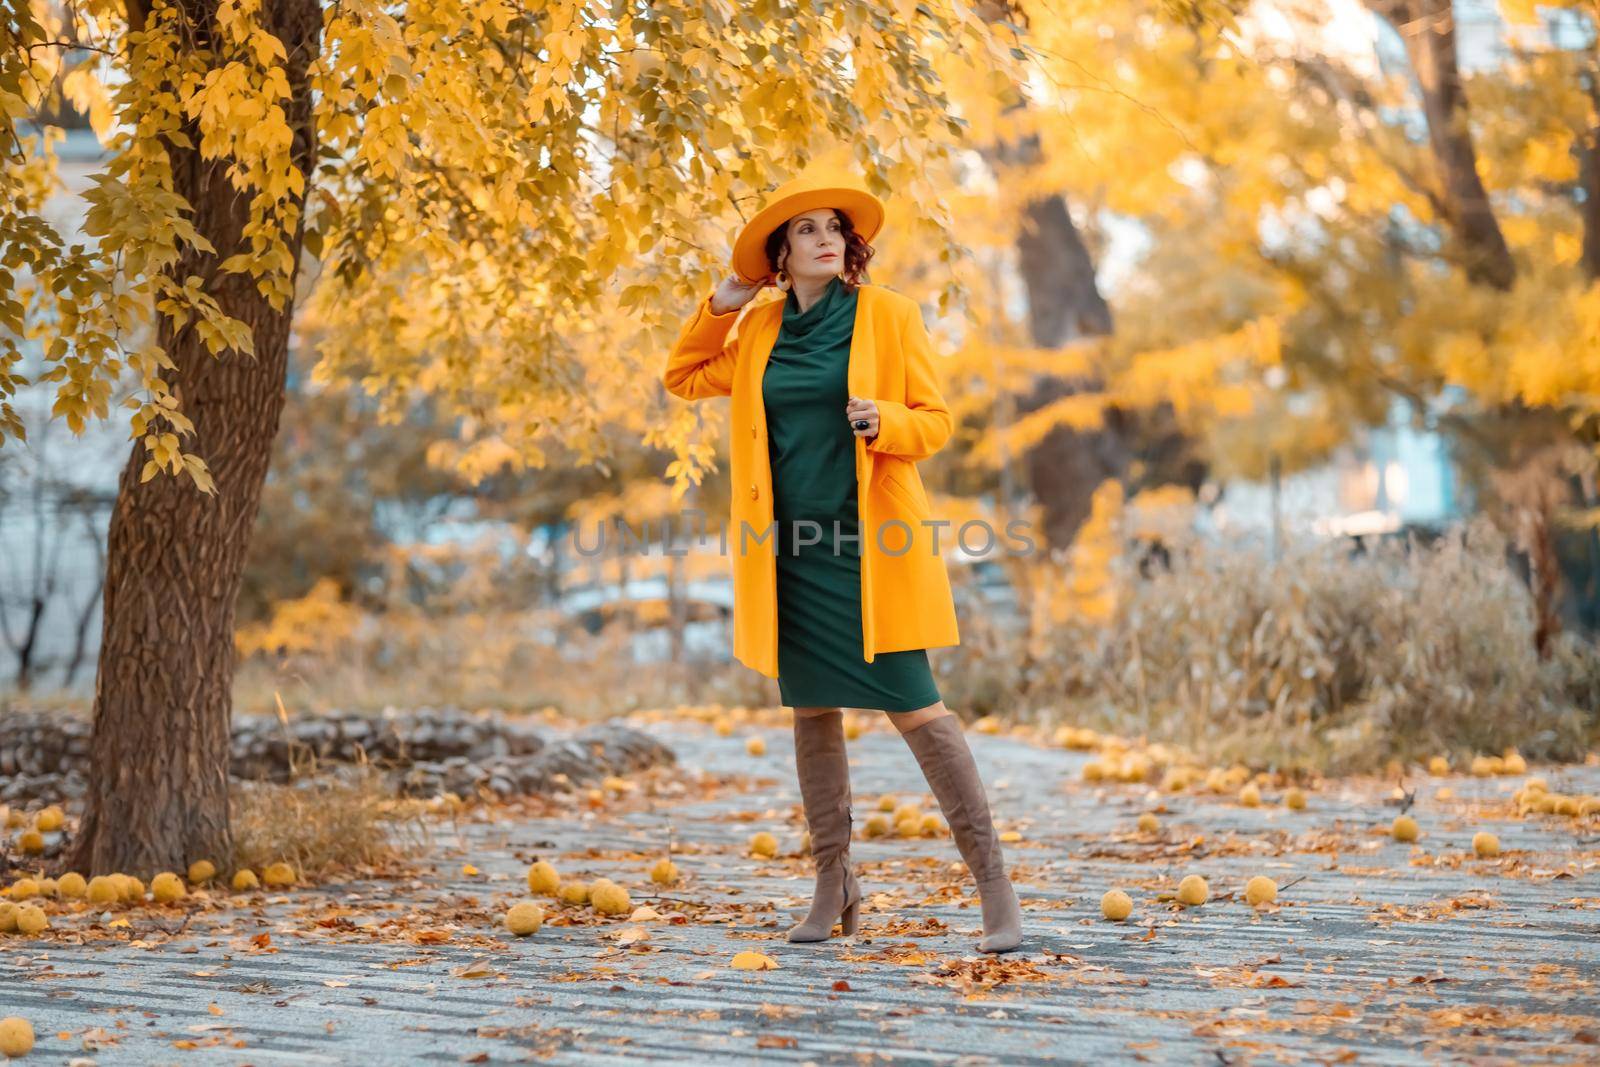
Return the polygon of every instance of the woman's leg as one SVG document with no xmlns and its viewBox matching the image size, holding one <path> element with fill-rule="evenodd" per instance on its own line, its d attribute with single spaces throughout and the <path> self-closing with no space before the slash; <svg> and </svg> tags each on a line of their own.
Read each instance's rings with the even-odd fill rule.
<svg viewBox="0 0 1600 1067">
<path fill-rule="evenodd" d="M 842 713 L 841 707 L 796 707 L 792 709 L 796 717 L 815 717 L 837 713 Z"/>
<path fill-rule="evenodd" d="M 811 840 L 811 851 L 817 872 L 813 903 L 806 918 L 788 932 L 789 941 L 820 941 L 830 938 L 834 922 L 842 920 L 845 935 L 855 933 L 859 914 L 860 890 L 849 864 L 849 847 L 852 835 L 851 791 L 841 709 L 836 707 L 795 707 L 794 736 L 798 777 Z"/>
<path fill-rule="evenodd" d="M 1002 852 L 978 771 L 959 719 L 940 702 L 912 712 L 886 712 L 914 754 L 939 803 L 960 852 L 976 882 L 980 898 L 984 934 L 979 946 L 982 951 L 1004 951 L 1017 947 L 1021 939 L 1021 909 L 1004 867 Z"/>
<path fill-rule="evenodd" d="M 902 735 L 934 718 L 953 714 L 941 701 L 916 711 L 898 712 L 885 712 L 886 717 L 893 723 Z"/>
</svg>

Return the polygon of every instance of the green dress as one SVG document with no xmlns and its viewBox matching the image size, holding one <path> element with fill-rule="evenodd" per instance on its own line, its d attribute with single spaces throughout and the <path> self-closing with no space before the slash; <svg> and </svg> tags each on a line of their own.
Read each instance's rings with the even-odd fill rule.
<svg viewBox="0 0 1600 1067">
<path fill-rule="evenodd" d="M 855 465 L 855 435 L 846 416 L 848 364 L 858 297 L 837 276 L 803 314 L 791 289 L 783 311 L 781 328 L 765 369 L 762 385 L 774 497 L 780 698 L 785 706 L 831 706 L 909 712 L 941 700 L 925 649 L 878 653 L 870 664 L 863 657 L 858 496 Z"/>
</svg>

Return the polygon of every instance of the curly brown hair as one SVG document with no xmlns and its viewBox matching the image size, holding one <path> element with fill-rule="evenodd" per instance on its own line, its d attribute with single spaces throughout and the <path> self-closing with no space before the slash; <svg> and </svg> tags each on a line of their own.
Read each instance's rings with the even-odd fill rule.
<svg viewBox="0 0 1600 1067">
<path fill-rule="evenodd" d="M 855 229 L 852 221 L 846 213 L 833 208 L 835 216 L 839 219 L 841 232 L 845 243 L 844 262 L 841 278 L 846 289 L 853 290 L 862 284 L 870 281 L 867 271 L 868 264 L 874 253 L 874 249 Z M 775 275 L 780 260 L 788 245 L 788 220 L 770 233 L 765 243 L 765 251 L 770 269 Z"/>
</svg>

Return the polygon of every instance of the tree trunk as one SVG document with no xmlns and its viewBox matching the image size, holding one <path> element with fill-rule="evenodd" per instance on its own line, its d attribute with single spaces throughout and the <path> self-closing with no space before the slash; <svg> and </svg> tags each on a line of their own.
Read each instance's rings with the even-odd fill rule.
<svg viewBox="0 0 1600 1067">
<path fill-rule="evenodd" d="M 1024 226 L 1017 239 L 1018 266 L 1029 297 L 1029 332 L 1032 343 L 1042 347 L 1058 347 L 1075 340 L 1112 334 L 1112 312 L 1098 288 L 1093 259 L 1069 212 L 1064 195 L 1058 193 L 1030 200 L 1024 208 Z M 1046 543 L 1064 547 L 1089 513 L 1091 495 L 1106 477 L 1123 477 L 1131 460 L 1130 450 L 1116 419 L 1108 417 L 1103 427 L 1085 432 L 1058 426 L 1021 458 L 1031 491 L 1043 507 Z M 1007 418 L 1019 418 L 1063 396 L 1100 387 L 1097 382 L 1046 374 L 1034 382 L 1030 390 L 1006 409 Z M 1031 134 L 1016 141 L 979 147 L 1004 185 L 1007 170 L 1027 171 L 1041 160 L 1039 137 Z M 1025 28 L 1027 15 L 1005 0 L 982 0 L 977 12 L 988 21 L 1004 20 Z M 1027 108 L 1027 99 L 1019 86 L 1005 112 Z"/>
<path fill-rule="evenodd" d="M 1109 306 L 1099 291 L 1092 257 L 1071 217 L 1064 195 L 1057 194 L 1029 203 L 1025 209 L 1026 225 L 1017 242 L 1019 266 L 1030 292 L 1029 311 L 1030 334 L 1040 346 L 1060 346 L 1074 339 L 1110 335 L 1114 330 Z M 1030 137 L 1021 150 L 1025 159 L 1032 163 L 1037 157 L 1036 139 Z"/>
<path fill-rule="evenodd" d="M 1527 515 L 1528 534 L 1525 549 L 1528 555 L 1530 571 L 1530 585 L 1534 603 L 1535 622 L 1534 645 L 1540 659 L 1549 659 L 1554 639 L 1563 630 L 1560 612 L 1561 570 L 1555 536 L 1555 517 L 1553 513 L 1541 511 Z"/>
<path fill-rule="evenodd" d="M 1476 167 L 1476 157 L 1469 126 L 1467 102 L 1460 77 L 1452 0 L 1368 0 L 1368 7 L 1394 25 L 1402 39 L 1419 84 L 1432 151 L 1442 187 L 1440 202 L 1449 215 L 1446 221 L 1455 236 L 1465 270 L 1472 281 L 1502 290 L 1510 289 L 1515 279 L 1515 266 Z"/>
<path fill-rule="evenodd" d="M 225 312 L 247 324 L 253 332 L 255 358 L 230 353 L 214 358 L 190 327 L 176 330 L 163 317 L 158 339 L 176 364 L 183 408 L 195 425 L 194 447 L 213 473 L 216 493 L 208 498 L 189 479 L 163 473 L 142 484 L 138 478 L 147 456 L 136 447 L 121 475 L 110 527 L 86 814 L 68 865 L 84 873 L 176 871 L 203 857 L 224 865 L 232 852 L 228 790 L 236 596 L 285 395 L 288 337 L 293 304 L 274 310 L 248 275 L 217 275 L 219 260 L 241 250 L 249 200 L 227 181 L 227 160 L 202 160 L 197 150 L 169 145 L 175 188 L 192 205 L 194 225 L 217 249 L 215 256 L 190 249 L 173 269 L 178 278 L 197 273 Z M 310 179 L 314 157 L 308 66 L 320 48 L 321 12 L 317 0 L 265 0 L 262 19 L 286 48 L 295 162 Z M 212 0 L 187 6 L 201 38 L 209 33 L 217 4 Z M 303 229 L 288 242 L 297 263 Z M 200 132 L 191 126 L 188 137 L 198 146 Z M 143 20 L 130 4 L 130 23 Z"/>
<path fill-rule="evenodd" d="M 36 594 L 25 603 L 27 616 L 23 639 L 17 649 L 17 668 L 14 685 L 19 693 L 26 694 L 32 691 L 34 658 L 42 625 L 42 619 L 47 606 L 47 600 Z"/>
</svg>

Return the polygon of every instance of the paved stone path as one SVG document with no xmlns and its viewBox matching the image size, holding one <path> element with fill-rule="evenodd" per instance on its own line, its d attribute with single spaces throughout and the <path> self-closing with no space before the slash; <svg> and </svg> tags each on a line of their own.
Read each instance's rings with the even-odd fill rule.
<svg viewBox="0 0 1600 1067">
<path fill-rule="evenodd" d="M 796 852 L 802 827 L 788 728 L 744 726 L 727 738 L 696 722 L 649 725 L 679 751 L 680 767 L 640 776 L 641 788 L 605 805 L 539 803 L 434 828 L 433 869 L 410 881 L 325 886 L 182 915 L 149 908 L 121 913 L 127 927 L 91 929 L 92 915 L 59 916 L 51 940 L 0 939 L 0 1013 L 28 1016 L 40 1037 L 29 1062 L 295 1064 L 752 1062 L 947 1063 L 1597 1061 L 1600 1047 L 1600 825 L 1555 817 L 1515 818 L 1506 799 L 1520 779 L 1414 779 L 1422 838 L 1414 847 L 1389 840 L 1392 783 L 1346 782 L 1313 793 L 1304 812 L 1207 795 L 1152 796 L 1146 786 L 1083 784 L 1085 754 L 969 733 L 1001 828 L 1022 834 L 1005 852 L 1025 910 L 1024 949 L 996 956 L 976 952 L 979 917 L 951 838 L 858 840 L 852 852 L 868 896 L 858 937 L 798 946 L 783 936 L 809 905 L 810 871 Z M 551 859 L 567 877 L 613 876 L 666 921 L 632 924 L 578 910 L 526 939 L 507 937 L 497 921 L 535 855 Z M 858 832 L 881 793 L 936 809 L 908 748 L 886 724 L 851 743 Z M 671 837 L 686 881 L 656 897 L 645 873 Z M 1211 902 L 1187 911 L 1157 898 L 1190 872 L 1210 880 Z M 1600 793 L 1600 767 L 1534 768 L 1562 791 Z M 1258 912 L 1242 902 L 1244 880 L 1261 872 L 1283 885 L 1278 905 Z M 1100 894 L 1116 885 L 1134 897 L 1134 917 L 1120 925 L 1100 918 Z M 777 835 L 783 852 L 774 861 L 748 857 L 744 842 L 762 828 Z M 1469 859 L 1473 832 L 1487 827 L 1501 836 L 1501 859 Z M 732 970 L 730 958 L 749 948 L 774 958 L 777 970 Z M 1136 814 L 1164 803 L 1160 833 L 1139 835 Z M 766 739 L 766 755 L 747 754 L 750 735 Z"/>
</svg>

